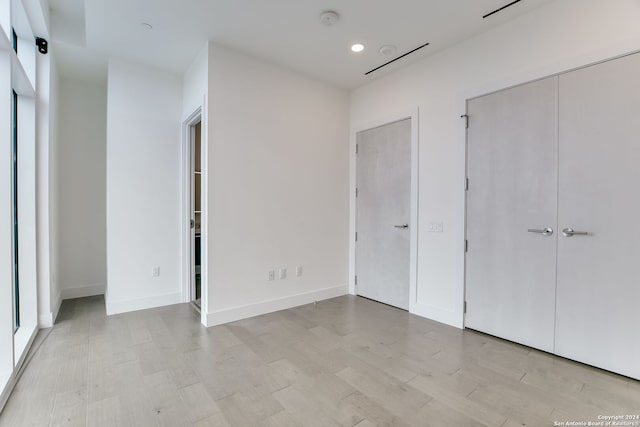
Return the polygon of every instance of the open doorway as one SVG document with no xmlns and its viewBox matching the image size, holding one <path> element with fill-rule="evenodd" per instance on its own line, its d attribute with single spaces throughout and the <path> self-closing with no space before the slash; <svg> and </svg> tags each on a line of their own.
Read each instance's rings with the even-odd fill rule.
<svg viewBox="0 0 640 427">
<path fill-rule="evenodd" d="M 199 313 L 203 325 L 207 324 L 207 205 L 207 123 L 204 117 L 203 108 L 199 107 L 182 122 L 182 199 L 181 203 L 182 219 L 182 302 L 191 304 Z"/>
<path fill-rule="evenodd" d="M 185 164 L 184 173 L 185 187 L 184 208 L 187 231 L 185 235 L 185 282 L 186 300 L 192 303 L 199 311 L 202 305 L 203 291 L 202 246 L 204 241 L 202 223 L 204 203 L 203 190 L 203 146 L 201 113 L 199 112 L 185 122 L 186 137 L 185 144 Z"/>
<path fill-rule="evenodd" d="M 192 128 L 191 149 L 191 173 L 192 177 L 191 194 L 191 213 L 192 211 L 191 224 L 192 234 L 191 245 L 192 251 L 191 300 L 199 309 L 201 306 L 201 297 L 202 293 L 201 286 L 201 241 L 202 196 L 201 192 L 202 186 L 202 161 L 201 157 L 202 149 L 202 124 L 199 120 Z"/>
</svg>

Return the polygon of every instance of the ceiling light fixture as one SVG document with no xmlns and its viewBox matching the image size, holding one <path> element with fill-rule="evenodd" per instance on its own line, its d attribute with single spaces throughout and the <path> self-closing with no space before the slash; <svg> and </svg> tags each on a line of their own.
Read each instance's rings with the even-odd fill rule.
<svg viewBox="0 0 640 427">
<path fill-rule="evenodd" d="M 365 47 L 364 45 L 360 43 L 356 43 L 351 46 L 351 51 L 355 53 L 359 53 L 363 51 Z"/>
<path fill-rule="evenodd" d="M 336 24 L 339 20 L 339 16 L 337 12 L 331 11 L 324 11 L 320 16 L 320 21 L 326 26 L 332 26 Z"/>
</svg>

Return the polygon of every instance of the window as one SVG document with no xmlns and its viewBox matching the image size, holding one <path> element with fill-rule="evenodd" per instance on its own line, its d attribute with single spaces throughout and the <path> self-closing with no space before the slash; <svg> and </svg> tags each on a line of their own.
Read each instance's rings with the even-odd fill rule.
<svg viewBox="0 0 640 427">
<path fill-rule="evenodd" d="M 12 28 L 12 45 L 13 49 L 17 54 L 18 50 L 18 37 L 15 31 L 16 30 Z"/>
<path fill-rule="evenodd" d="M 14 330 L 17 331 L 20 326 L 20 313 L 19 290 L 18 247 L 18 97 L 17 93 L 13 90 L 13 122 L 12 145 L 12 210 L 13 232 L 13 264 L 14 298 Z"/>
<path fill-rule="evenodd" d="M 39 126 L 36 120 L 38 101 L 36 90 L 36 71 L 39 61 L 43 59 L 43 79 L 48 78 L 49 66 L 48 60 L 39 57 L 35 43 L 29 42 L 35 38 L 30 23 L 41 18 L 40 10 L 35 6 L 28 11 L 24 7 L 24 0 L 0 0 L 0 74 L 0 114 L 0 128 L 7 130 L 7 135 L 1 139 L 0 160 L 0 199 L 0 223 L 0 271 L 1 275 L 0 298 L 0 395 L 5 396 L 21 368 L 38 327 L 38 275 L 36 231 L 38 214 L 37 209 L 37 167 L 38 147 L 36 139 Z M 49 314 L 49 304 L 42 314 Z M 46 315 L 42 322 L 51 323 Z M 46 125 L 41 124 L 40 129 L 47 131 Z M 3 405 L 0 398 L 0 411 Z"/>
</svg>

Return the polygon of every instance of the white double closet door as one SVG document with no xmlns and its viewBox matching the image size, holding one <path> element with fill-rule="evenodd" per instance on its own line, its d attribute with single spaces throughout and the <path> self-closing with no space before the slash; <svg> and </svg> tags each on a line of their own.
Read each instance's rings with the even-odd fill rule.
<svg viewBox="0 0 640 427">
<path fill-rule="evenodd" d="M 468 101 L 468 175 L 467 214 L 466 327 L 481 331 L 638 379 L 640 375 L 640 137 L 637 124 L 640 113 L 640 55 L 636 54 L 570 72 Z"/>
</svg>

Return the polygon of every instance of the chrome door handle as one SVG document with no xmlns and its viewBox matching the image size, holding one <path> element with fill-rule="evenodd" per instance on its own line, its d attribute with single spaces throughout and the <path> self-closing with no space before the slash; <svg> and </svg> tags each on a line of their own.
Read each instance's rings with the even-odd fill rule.
<svg viewBox="0 0 640 427">
<path fill-rule="evenodd" d="M 530 233 L 534 233 L 541 234 L 545 236 L 549 236 L 553 234 L 553 229 L 548 227 L 547 228 L 541 229 L 528 229 L 529 234 Z"/>
<path fill-rule="evenodd" d="M 394 225 L 395 228 L 404 229 L 408 229 L 409 227 L 409 225 L 407 224 L 404 224 L 400 225 Z"/>
<path fill-rule="evenodd" d="M 575 235 L 581 235 L 585 236 L 590 234 L 589 233 L 585 231 L 575 231 L 571 228 L 565 228 L 562 230 L 562 234 L 566 237 L 571 237 Z"/>
</svg>

